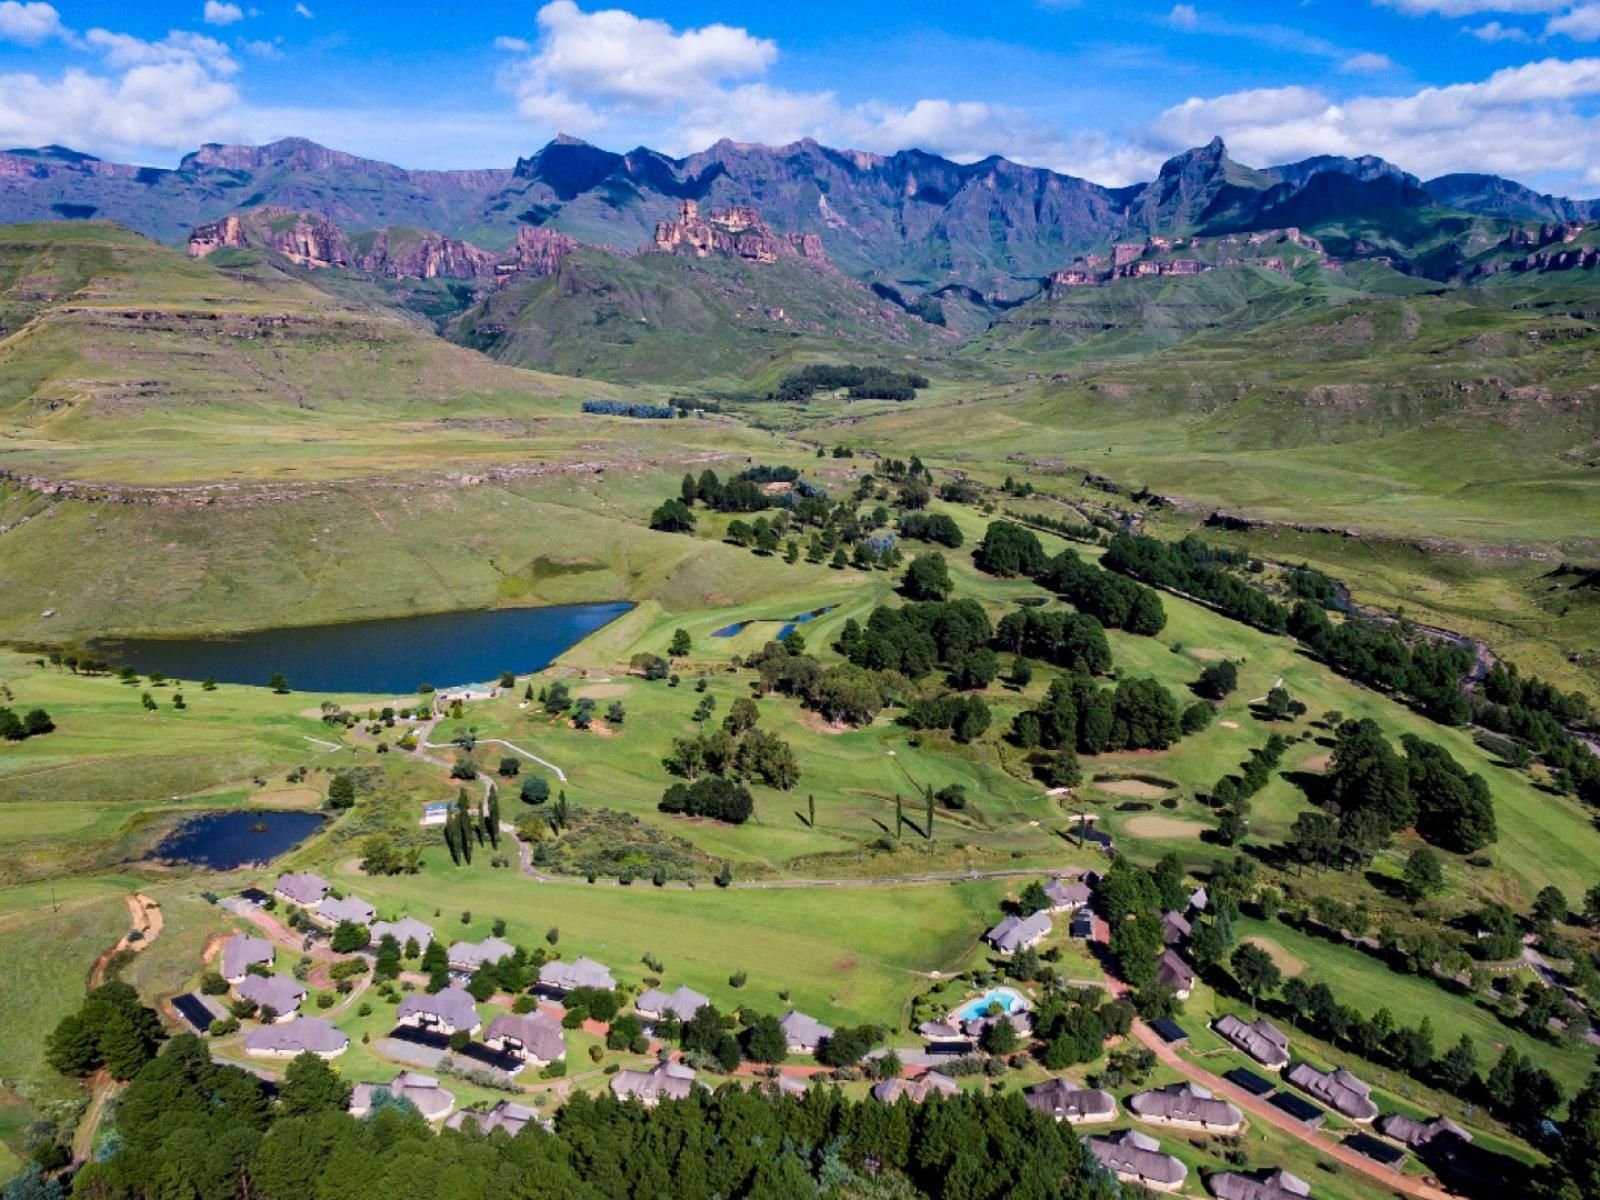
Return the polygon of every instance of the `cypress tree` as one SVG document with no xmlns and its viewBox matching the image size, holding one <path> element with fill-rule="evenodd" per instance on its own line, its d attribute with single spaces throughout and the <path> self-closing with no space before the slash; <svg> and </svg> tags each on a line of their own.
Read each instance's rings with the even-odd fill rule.
<svg viewBox="0 0 1600 1200">
<path fill-rule="evenodd" d="M 903 802 L 900 794 L 896 792 L 895 799 L 895 812 L 896 816 L 895 835 L 897 841 L 901 838 L 904 818 L 903 811 Z"/>
<path fill-rule="evenodd" d="M 814 794 L 808 794 L 808 827 L 814 830 L 816 826 L 816 807 Z"/>
<path fill-rule="evenodd" d="M 494 849 L 498 849 L 498 843 L 500 828 L 500 809 L 497 788 L 491 785 L 488 795 L 487 806 L 487 830 L 490 843 Z"/>
</svg>

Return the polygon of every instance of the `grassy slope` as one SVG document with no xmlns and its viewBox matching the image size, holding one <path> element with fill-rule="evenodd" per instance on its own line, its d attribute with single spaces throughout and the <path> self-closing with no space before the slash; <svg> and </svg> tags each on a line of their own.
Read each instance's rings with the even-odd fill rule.
<svg viewBox="0 0 1600 1200">
<path fill-rule="evenodd" d="M 718 258 L 700 260 L 663 254 L 643 254 L 629 260 L 591 249 L 569 256 L 555 275 L 498 291 L 453 324 L 453 336 L 501 361 L 581 376 L 627 381 L 742 385 L 753 378 L 765 383 L 796 359 L 920 356 L 951 340 L 841 275 L 786 259 L 773 264 L 750 264 Z"/>
</svg>

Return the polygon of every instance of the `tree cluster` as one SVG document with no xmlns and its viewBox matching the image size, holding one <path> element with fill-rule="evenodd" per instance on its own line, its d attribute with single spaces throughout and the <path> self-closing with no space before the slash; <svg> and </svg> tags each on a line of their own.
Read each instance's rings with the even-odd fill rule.
<svg viewBox="0 0 1600 1200">
<path fill-rule="evenodd" d="M 1177 703 L 1164 687 L 1152 679 L 1122 679 L 1112 688 L 1102 688 L 1086 675 L 1069 675 L 1056 679 L 1038 707 L 1018 714 L 1011 727 L 1010 737 L 1020 748 L 1071 749 L 1087 754 L 1136 749 L 1166 749 L 1182 737 Z"/>
</svg>

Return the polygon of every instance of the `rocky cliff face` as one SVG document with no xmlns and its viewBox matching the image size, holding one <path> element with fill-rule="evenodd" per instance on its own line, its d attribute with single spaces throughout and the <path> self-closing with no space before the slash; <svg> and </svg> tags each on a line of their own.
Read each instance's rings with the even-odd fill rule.
<svg viewBox="0 0 1600 1200">
<path fill-rule="evenodd" d="M 683 200 L 679 207 L 679 220 L 658 222 L 652 244 L 646 250 L 703 257 L 722 255 L 760 263 L 773 263 L 784 257 L 795 257 L 826 265 L 828 261 L 819 236 L 811 233 L 776 234 L 764 221 L 753 206 L 736 205 L 721 211 L 713 211 L 702 220 L 695 200 Z"/>
<path fill-rule="evenodd" d="M 392 279 L 449 279 L 502 282 L 518 276 L 539 276 L 552 274 L 564 257 L 578 246 L 574 239 L 548 229 L 523 227 L 513 248 L 501 256 L 460 240 L 429 231 L 389 228 L 352 236 L 325 219 L 280 208 L 262 208 L 196 227 L 188 237 L 189 256 L 202 258 L 223 247 L 266 249 L 311 269 L 346 268 Z"/>
<path fill-rule="evenodd" d="M 1288 274 L 1294 269 L 1284 254 L 1290 246 L 1306 251 L 1322 265 L 1333 265 L 1320 241 L 1293 227 L 1214 237 L 1178 238 L 1154 235 L 1141 242 L 1114 244 L 1109 258 L 1097 255 L 1081 256 L 1046 277 L 1045 290 L 1054 297 L 1074 288 L 1098 286 L 1116 279 L 1195 276 L 1214 269 L 1252 266 Z"/>
</svg>

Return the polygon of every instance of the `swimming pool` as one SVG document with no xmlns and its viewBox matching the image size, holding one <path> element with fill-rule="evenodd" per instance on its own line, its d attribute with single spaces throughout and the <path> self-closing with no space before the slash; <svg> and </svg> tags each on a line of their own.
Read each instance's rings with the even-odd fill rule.
<svg viewBox="0 0 1600 1200">
<path fill-rule="evenodd" d="M 1026 998 L 1016 990 L 1008 987 L 991 988 L 980 996 L 966 1002 L 956 1009 L 952 1015 L 955 1021 L 962 1022 L 1000 1013 L 1012 1014 L 1028 1010 L 1031 1006 Z"/>
</svg>

